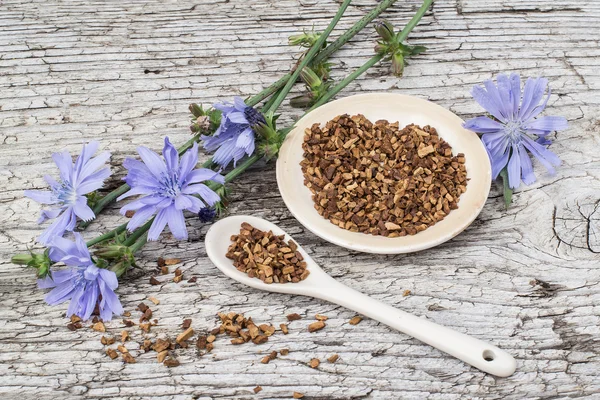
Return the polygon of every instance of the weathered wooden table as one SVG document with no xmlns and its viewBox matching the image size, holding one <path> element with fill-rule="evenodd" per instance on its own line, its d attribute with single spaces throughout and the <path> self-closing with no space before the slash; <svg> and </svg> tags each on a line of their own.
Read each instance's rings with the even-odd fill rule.
<svg viewBox="0 0 600 400">
<path fill-rule="evenodd" d="M 398 92 L 426 98 L 468 119 L 482 111 L 469 95 L 471 86 L 504 70 L 549 77 L 553 94 L 546 114 L 565 115 L 571 128 L 557 136 L 552 148 L 564 161 L 556 176 L 549 176 L 536 164 L 539 182 L 516 193 L 513 207 L 505 211 L 500 193 L 495 186 L 481 215 L 465 233 L 437 248 L 410 255 L 378 256 L 351 252 L 329 244 L 309 233 L 290 216 L 277 191 L 273 164 L 257 168 L 233 184 L 231 213 L 258 215 L 274 221 L 293 234 L 322 266 L 339 280 L 378 299 L 502 347 L 519 359 L 517 372 L 505 380 L 486 375 L 415 340 L 368 319 L 355 326 L 347 324 L 353 313 L 317 300 L 258 292 L 226 279 L 206 258 L 203 240 L 207 227 L 189 217 L 190 241 L 178 243 L 169 236 L 147 246 L 139 256 L 139 266 L 117 289 L 127 310 L 153 295 L 161 304 L 152 307 L 159 322 L 149 337 L 178 334 L 182 320 L 190 317 L 197 332 L 213 328 L 217 311 L 240 311 L 260 322 L 278 324 L 294 311 L 306 317 L 290 324 L 290 335 L 275 334 L 267 344 L 235 346 L 220 338 L 212 353 L 199 357 L 193 347 L 175 352 L 182 365 L 170 369 L 156 362 L 155 353 L 138 355 L 139 330 L 131 328 L 134 342 L 127 342 L 138 363 L 128 365 L 105 356 L 99 333 L 86 328 L 71 333 L 66 327 L 65 306 L 47 307 L 31 271 L 8 262 L 11 254 L 36 246 L 38 204 L 23 197 L 23 189 L 44 187 L 42 176 L 54 168 L 50 153 L 65 148 L 77 154 L 83 141 L 97 138 L 113 155 L 114 186 L 123 175 L 120 163 L 142 143 L 158 151 L 166 134 L 177 144 L 189 139 L 187 104 L 254 94 L 288 71 L 298 50 L 287 46 L 287 36 L 315 25 L 322 30 L 337 9 L 336 1 L 301 0 L 147 1 L 112 2 L 8 0 L 0 3 L 0 381 L 0 397 L 8 399 L 53 398 L 289 398 L 295 390 L 311 398 L 444 399 L 467 398 L 600 398 L 600 80 L 600 4 L 596 1 L 438 0 L 410 37 L 412 43 L 428 46 L 428 52 L 411 60 L 402 80 L 389 75 L 389 65 L 378 66 L 345 90 L 342 95 L 378 91 Z M 375 35 L 368 28 L 335 56 L 334 78 L 340 78 L 371 56 Z M 165 275 L 158 286 L 148 284 L 159 256 L 181 258 L 185 281 L 176 285 Z M 400 1 L 384 15 L 397 25 L 406 23 L 420 2 Z M 352 5 L 334 33 L 338 34 L 375 5 L 374 0 L 361 0 Z M 86 238 L 114 227 L 122 221 L 114 206 L 85 232 Z M 317 312 L 329 316 L 326 329 L 309 335 L 305 327 Z M 289 347 L 289 355 L 261 365 L 265 353 Z M 288 123 L 301 113 L 285 106 L 281 120 Z M 110 333 L 118 335 L 123 328 L 119 319 L 108 324 Z M 323 361 L 317 370 L 306 365 L 313 356 Z M 335 352 L 341 357 L 334 365 L 324 360 Z M 251 391 L 258 384 L 264 389 L 256 395 Z M 185 282 L 196 275 L 197 283 Z"/>
</svg>

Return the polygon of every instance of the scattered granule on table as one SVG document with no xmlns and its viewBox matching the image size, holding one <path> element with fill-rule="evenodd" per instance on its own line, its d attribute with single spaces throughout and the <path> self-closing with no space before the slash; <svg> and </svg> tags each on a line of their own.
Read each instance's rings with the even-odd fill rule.
<svg viewBox="0 0 600 400">
<path fill-rule="evenodd" d="M 194 332 L 193 328 L 190 327 L 188 328 L 177 336 L 176 341 L 179 345 L 180 344 L 186 341 L 193 336 Z"/>
<path fill-rule="evenodd" d="M 318 331 L 322 329 L 326 326 L 325 322 L 321 321 L 317 321 L 310 324 L 309 323 L 308 330 L 310 333 Z"/>
<path fill-rule="evenodd" d="M 77 322 L 73 323 L 69 323 L 65 326 L 71 331 L 74 331 L 83 327 L 83 324 L 80 322 Z"/>
<path fill-rule="evenodd" d="M 289 349 L 285 348 L 286 349 L 281 349 L 280 352 L 281 355 L 284 356 L 288 355 L 289 353 Z"/>
<path fill-rule="evenodd" d="M 267 336 L 259 335 L 253 339 L 252 340 L 253 343 L 259 345 L 257 344 L 262 344 L 267 342 L 268 341 L 268 337 Z"/>
<path fill-rule="evenodd" d="M 112 348 L 108 348 L 106 351 L 106 354 L 112 359 L 116 359 L 118 357 L 118 353 L 113 349 Z"/>
<path fill-rule="evenodd" d="M 133 321 L 129 320 L 123 319 L 123 324 L 127 327 L 132 327 L 136 324 Z"/>
<path fill-rule="evenodd" d="M 334 363 L 338 360 L 339 356 L 340 355 L 334 354 L 328 358 L 327 359 L 329 363 Z"/>
<path fill-rule="evenodd" d="M 164 260 L 164 264 L 167 266 L 176 265 L 174 264 L 178 264 L 182 261 L 180 259 L 176 258 L 169 258 L 171 259 L 166 259 Z"/>
<path fill-rule="evenodd" d="M 355 232 L 394 237 L 416 234 L 443 219 L 452 209 L 456 209 L 459 198 L 466 190 L 467 181 L 464 155 L 460 153 L 453 157 L 451 146 L 441 138 L 433 127 L 428 126 L 422 127 L 412 124 L 400 129 L 398 124 L 382 120 L 373 123 L 362 115 L 339 115 L 322 126 L 315 124 L 306 130 L 303 144 L 304 158 L 300 163 L 304 177 L 304 184 L 311 190 L 315 208 L 319 214 L 341 228 Z"/>
<path fill-rule="evenodd" d="M 153 346 L 152 345 L 152 349 L 158 353 L 159 353 L 170 348 L 171 347 L 171 343 L 169 339 L 157 339 Z"/>
<path fill-rule="evenodd" d="M 205 336 L 199 336 L 196 343 L 196 347 L 201 350 L 205 350 L 208 343 L 207 341 L 207 337 Z"/>
<path fill-rule="evenodd" d="M 273 335 L 275 331 L 275 327 L 271 326 L 273 325 L 262 324 L 260 326 L 259 324 L 259 329 L 267 336 L 271 336 Z"/>
<path fill-rule="evenodd" d="M 149 283 L 152 285 L 160 285 L 160 281 L 159 281 L 153 276 L 151 276 L 149 280 Z"/>
<path fill-rule="evenodd" d="M 164 360 L 163 365 L 165 365 L 167 367 L 176 367 L 180 365 L 180 362 L 176 359 L 172 357 L 168 357 L 168 358 Z"/>
<path fill-rule="evenodd" d="M 262 389 L 262 387 L 260 386 L 256 386 L 253 390 L 255 394 L 259 393 Z"/>
<path fill-rule="evenodd" d="M 298 282 L 307 278 L 309 274 L 306 263 L 295 242 L 291 240 L 285 242 L 285 235 L 274 235 L 272 231 L 265 232 L 255 228 L 251 225 L 244 222 L 241 226 L 239 235 L 231 235 L 232 243 L 229 247 L 225 257 L 234 260 L 233 265 L 240 271 L 245 273 L 252 278 L 258 278 L 267 284 L 278 283 Z"/>
<path fill-rule="evenodd" d="M 190 319 L 184 319 L 183 323 L 182 324 L 182 329 L 187 329 L 191 326 L 192 320 Z"/>
<path fill-rule="evenodd" d="M 94 331 L 102 332 L 106 332 L 106 328 L 102 321 L 94 323 L 92 326 L 91 326 Z"/>
<path fill-rule="evenodd" d="M 114 344 L 116 340 L 115 337 L 110 337 L 102 336 L 100 342 L 104 345 L 110 345 Z"/>
<path fill-rule="evenodd" d="M 144 352 L 149 352 L 153 344 L 151 340 L 147 339 L 145 339 L 141 345 L 140 348 L 144 350 Z"/>
<path fill-rule="evenodd" d="M 130 336 L 128 331 L 127 330 L 123 330 L 121 333 L 121 342 L 123 342 L 123 343 L 130 339 Z"/>
<path fill-rule="evenodd" d="M 286 324 L 282 323 L 281 325 L 280 323 L 280 328 L 283 334 L 287 335 L 289 333 L 288 326 Z"/>
<path fill-rule="evenodd" d="M 140 323 L 144 321 L 150 321 L 151 317 L 152 319 L 153 314 L 152 310 L 150 308 L 146 308 L 139 320 Z"/>
<path fill-rule="evenodd" d="M 407 297 L 407 296 L 411 295 L 412 291 L 411 293 L 411 290 L 405 290 L 403 293 L 403 297 Z"/>
<path fill-rule="evenodd" d="M 304 394 L 299 392 L 293 392 L 293 398 L 296 399 L 300 399 L 304 397 Z"/>
<path fill-rule="evenodd" d="M 163 363 L 166 358 L 169 354 L 169 352 L 168 350 L 164 350 L 158 353 L 157 354 L 157 359 L 158 363 Z"/>
<path fill-rule="evenodd" d="M 123 353 L 122 356 L 123 361 L 127 363 L 136 363 L 136 361 L 134 357 L 131 354 L 127 352 L 128 353 Z"/>
<path fill-rule="evenodd" d="M 295 313 L 287 315 L 287 320 L 291 322 L 292 321 L 300 320 L 302 318 L 299 314 Z"/>
<path fill-rule="evenodd" d="M 272 359 L 268 356 L 264 356 L 261 360 L 261 363 L 264 364 L 268 364 L 271 360 Z"/>
<path fill-rule="evenodd" d="M 358 316 L 355 316 L 349 320 L 349 324 L 354 325 L 356 325 L 362 321 L 362 317 Z"/>
<path fill-rule="evenodd" d="M 318 367 L 320 364 L 320 360 L 316 358 L 314 358 L 310 360 L 309 365 L 313 369 Z"/>
<path fill-rule="evenodd" d="M 327 316 L 319 314 L 316 314 L 315 319 L 319 321 L 325 321 L 329 318 Z"/>
<path fill-rule="evenodd" d="M 148 297 L 148 300 L 152 302 L 153 304 L 158 305 L 160 304 L 160 301 L 154 297 Z"/>
</svg>

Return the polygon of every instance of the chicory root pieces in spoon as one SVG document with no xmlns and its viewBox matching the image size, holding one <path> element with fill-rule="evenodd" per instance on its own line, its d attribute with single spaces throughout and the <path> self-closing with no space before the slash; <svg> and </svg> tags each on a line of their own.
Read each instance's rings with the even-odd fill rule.
<svg viewBox="0 0 600 400">
<path fill-rule="evenodd" d="M 234 265 L 239 271 L 247 273 L 249 277 L 258 278 L 267 284 L 278 283 L 298 282 L 305 279 L 309 274 L 306 263 L 297 248 L 297 244 L 291 240 L 286 243 L 283 235 L 274 235 L 272 231 L 265 232 L 255 228 L 247 223 L 242 223 L 239 235 L 234 235 L 230 238 L 233 243 L 229 246 L 226 256 L 234 261 Z"/>
</svg>

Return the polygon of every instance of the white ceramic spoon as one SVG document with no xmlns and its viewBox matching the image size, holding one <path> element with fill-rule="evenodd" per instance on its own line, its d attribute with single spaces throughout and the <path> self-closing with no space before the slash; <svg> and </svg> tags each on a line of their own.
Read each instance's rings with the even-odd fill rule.
<svg viewBox="0 0 600 400">
<path fill-rule="evenodd" d="M 453 356 L 485 372 L 502 377 L 510 376 L 516 370 L 516 361 L 511 355 L 495 346 L 397 309 L 346 286 L 338 282 L 323 271 L 300 246 L 297 247 L 307 263 L 310 274 L 305 280 L 298 283 L 267 284 L 256 278 L 251 278 L 236 269 L 233 264 L 225 255 L 230 244 L 230 236 L 239 234 L 241 223 L 246 221 L 256 228 L 265 231 L 271 230 L 277 235 L 286 234 L 286 241 L 292 238 L 276 225 L 263 219 L 250 216 L 233 216 L 218 221 L 211 227 L 206 236 L 206 251 L 212 262 L 224 273 L 232 279 L 257 289 L 282 293 L 309 296 L 325 300 L 345 307 L 387 325 Z"/>
</svg>

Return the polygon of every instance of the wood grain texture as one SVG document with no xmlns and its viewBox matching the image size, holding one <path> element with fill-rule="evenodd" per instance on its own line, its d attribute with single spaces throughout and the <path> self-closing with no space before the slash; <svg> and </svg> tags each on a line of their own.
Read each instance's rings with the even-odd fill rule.
<svg viewBox="0 0 600 400">
<path fill-rule="evenodd" d="M 518 358 L 517 373 L 502 380 L 478 371 L 419 342 L 368 319 L 355 326 L 347 324 L 353 313 L 317 300 L 258 292 L 224 278 L 206 257 L 203 240 L 207 228 L 189 217 L 190 240 L 182 243 L 168 237 L 147 246 L 139 256 L 140 270 L 135 270 L 117 289 L 126 309 L 131 310 L 150 295 L 162 303 L 152 307 L 159 322 L 149 337 L 175 336 L 183 319 L 192 317 L 194 330 L 212 329 L 217 311 L 241 311 L 261 322 L 280 324 L 288 313 L 297 312 L 306 318 L 290 324 L 290 335 L 275 335 L 267 344 L 234 346 L 221 339 L 212 354 L 198 357 L 193 349 L 176 351 L 182 366 L 170 369 L 156 363 L 154 353 L 141 354 L 128 344 L 138 363 L 126 364 L 108 359 L 99 340 L 101 335 L 86 328 L 72 333 L 65 328 L 64 306 L 47 307 L 30 271 L 7 261 L 13 253 L 36 246 L 38 205 L 22 196 L 25 189 L 45 187 L 42 176 L 53 168 L 51 152 L 64 148 L 77 153 L 83 141 L 97 138 L 113 155 L 114 186 L 124 174 L 120 164 L 140 143 L 158 150 L 165 134 L 178 144 L 189 138 L 187 105 L 193 101 L 207 104 L 236 95 L 252 95 L 285 73 L 294 61 L 295 50 L 286 46 L 287 36 L 314 25 L 322 30 L 338 8 L 334 0 L 68 1 L 4 0 L 0 5 L 0 361 L 0 397 L 9 399 L 82 398 L 291 398 L 292 391 L 304 392 L 308 398 L 431 399 L 501 399 L 600 398 L 600 84 L 600 3 L 594 0 L 438 0 L 410 37 L 410 43 L 428 46 L 428 52 L 410 60 L 402 80 L 389 75 L 389 65 L 379 66 L 348 87 L 342 95 L 378 91 L 398 92 L 426 98 L 468 119 L 482 111 L 468 94 L 471 86 L 502 71 L 516 71 L 526 76 L 544 75 L 550 79 L 553 94 L 546 114 L 567 116 L 571 129 L 556 135 L 552 148 L 564 160 L 556 176 L 549 176 L 537 163 L 538 182 L 515 193 L 513 207 L 507 211 L 495 186 L 481 215 L 470 228 L 449 243 L 413 255 L 387 256 L 359 254 L 330 245 L 310 234 L 291 217 L 277 192 L 273 165 L 259 166 L 232 185 L 232 213 L 259 215 L 279 224 L 302 244 L 325 270 L 344 283 L 392 305 L 498 345 Z M 375 36 L 368 28 L 336 55 L 334 77 L 340 78 L 371 56 Z M 197 283 L 168 283 L 148 285 L 159 256 L 181 258 L 184 277 L 198 276 Z M 332 35 L 336 36 L 376 4 L 373 0 L 355 1 Z M 417 0 L 400 1 L 384 15 L 398 26 L 406 22 L 419 4 Z M 112 228 L 123 221 L 113 207 L 84 233 L 87 238 Z M 309 335 L 305 327 L 316 312 L 329 316 L 326 329 Z M 265 353 L 287 347 L 291 353 L 266 365 L 259 362 Z M 282 121 L 289 123 L 301 113 L 284 106 Z M 119 334 L 123 326 L 116 320 L 107 325 L 111 333 Z M 315 356 L 323 361 L 317 370 L 306 365 Z M 341 357 L 334 365 L 323 360 L 335 352 Z M 251 391 L 257 384 L 264 388 L 257 396 Z M 132 330 L 135 341 L 142 337 L 137 330 Z"/>
</svg>

